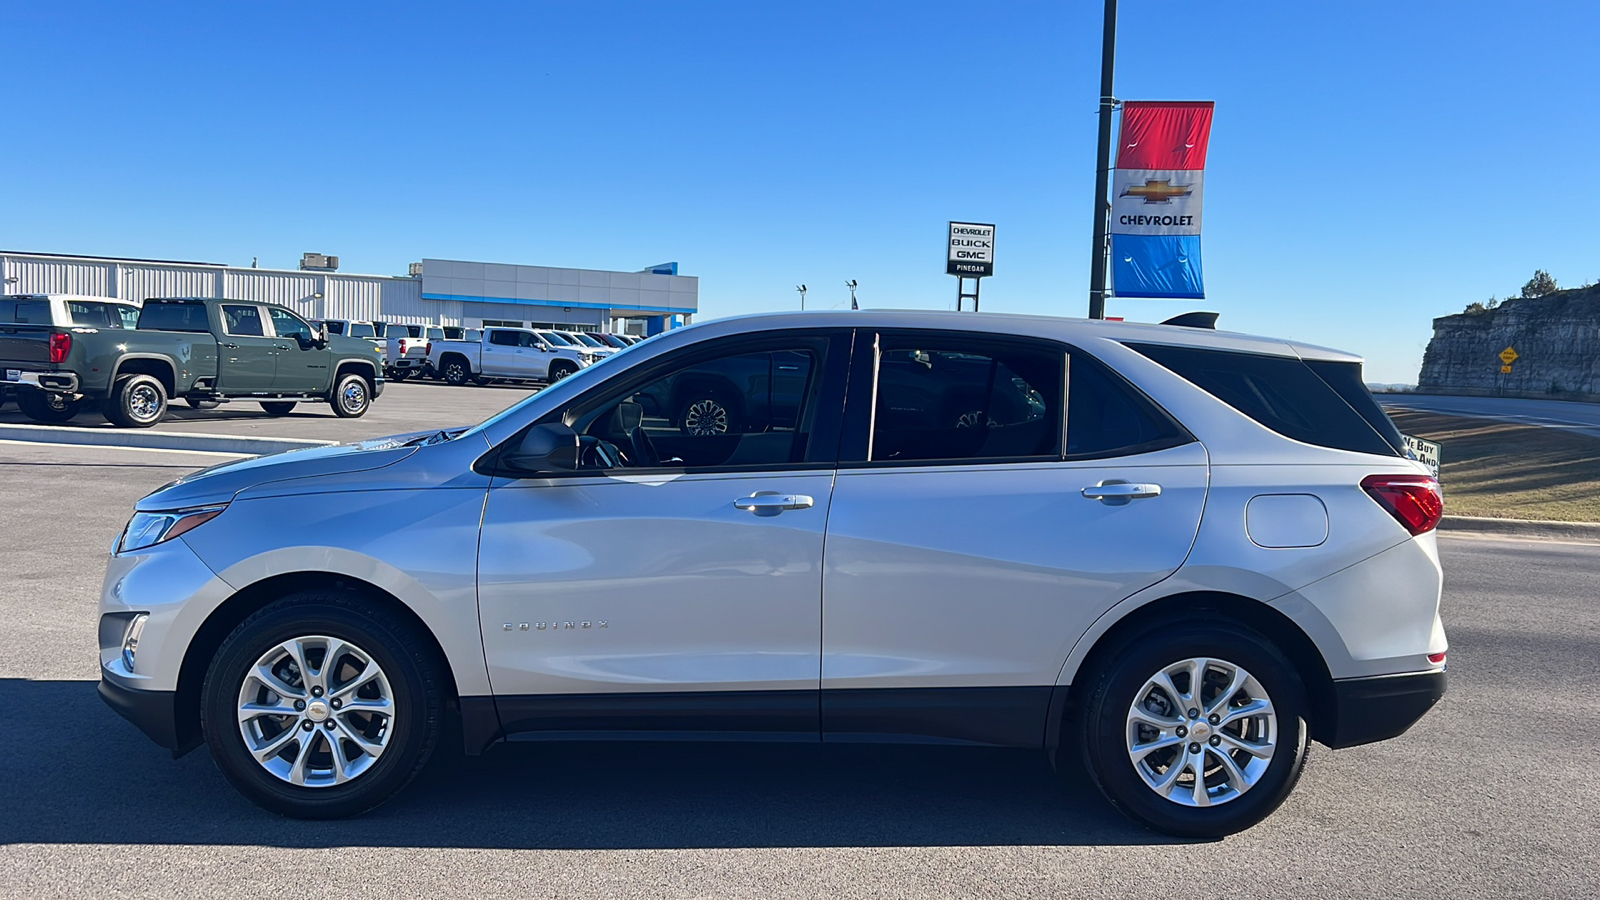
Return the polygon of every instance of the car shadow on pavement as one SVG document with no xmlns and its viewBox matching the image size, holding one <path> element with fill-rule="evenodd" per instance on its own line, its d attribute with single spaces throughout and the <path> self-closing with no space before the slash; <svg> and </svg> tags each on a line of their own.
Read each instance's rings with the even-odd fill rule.
<svg viewBox="0 0 1600 900">
<path fill-rule="evenodd" d="M 1133 825 L 1114 811 L 1080 773 L 1058 779 L 1039 752 L 930 746 L 655 743 L 515 743 L 496 746 L 479 758 L 443 751 L 401 796 L 363 817 L 337 822 L 303 822 L 278 817 L 250 805 L 221 777 L 204 747 L 176 761 L 103 705 L 91 682 L 0 679 L 0 751 L 8 768 L 0 787 L 0 843 L 237 844 L 289 847 L 354 846 L 544 849 L 617 849 L 1160 844 L 1174 841 Z"/>
</svg>

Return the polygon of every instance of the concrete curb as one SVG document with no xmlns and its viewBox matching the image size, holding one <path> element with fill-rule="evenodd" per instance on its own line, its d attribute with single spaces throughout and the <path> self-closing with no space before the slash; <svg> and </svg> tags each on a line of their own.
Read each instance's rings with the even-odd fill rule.
<svg viewBox="0 0 1600 900">
<path fill-rule="evenodd" d="M 247 437 L 219 434 L 123 429 L 90 428 L 43 425 L 0 424 L 0 440 L 145 449 L 215 452 L 251 455 L 263 455 L 291 450 L 332 445 L 337 442 L 304 439 Z"/>
<path fill-rule="evenodd" d="M 1438 527 L 1442 531 L 1454 531 L 1476 533 L 1487 536 L 1600 543 L 1600 523 L 1547 521 L 1459 516 L 1445 516 Z"/>
</svg>

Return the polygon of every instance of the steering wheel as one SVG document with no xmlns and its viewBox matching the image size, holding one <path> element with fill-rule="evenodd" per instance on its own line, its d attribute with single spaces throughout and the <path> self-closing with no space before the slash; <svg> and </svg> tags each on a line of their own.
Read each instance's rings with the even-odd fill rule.
<svg viewBox="0 0 1600 900">
<path fill-rule="evenodd" d="M 633 428 L 629 434 L 632 445 L 635 465 L 639 467 L 658 467 L 661 463 L 660 455 L 650 438 L 641 425 Z"/>
</svg>

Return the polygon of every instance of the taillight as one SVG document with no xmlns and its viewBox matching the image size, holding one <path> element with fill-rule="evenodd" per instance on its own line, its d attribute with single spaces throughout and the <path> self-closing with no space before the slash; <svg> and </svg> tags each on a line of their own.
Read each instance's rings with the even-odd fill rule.
<svg viewBox="0 0 1600 900">
<path fill-rule="evenodd" d="M 398 343 L 398 350 L 400 355 L 403 356 L 407 353 L 407 342 L 405 338 L 401 338 Z"/>
<path fill-rule="evenodd" d="M 49 341 L 49 362 L 56 364 L 64 363 L 70 351 L 72 344 L 72 336 L 67 333 L 50 334 Z"/>
<path fill-rule="evenodd" d="M 1434 529 L 1442 518 L 1443 500 L 1438 481 L 1432 477 L 1424 475 L 1371 475 L 1362 480 L 1361 487 L 1413 535 L 1419 535 Z"/>
<path fill-rule="evenodd" d="M 1447 652 L 1438 652 L 1440 653 L 1429 654 L 1428 657 L 1430 664 L 1439 665 L 1446 664 Z"/>
</svg>

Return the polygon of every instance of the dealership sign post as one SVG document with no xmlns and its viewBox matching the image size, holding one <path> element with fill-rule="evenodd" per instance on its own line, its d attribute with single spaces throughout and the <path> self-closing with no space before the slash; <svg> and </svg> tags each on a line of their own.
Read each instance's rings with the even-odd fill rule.
<svg viewBox="0 0 1600 900">
<path fill-rule="evenodd" d="M 995 225 L 989 224 L 950 222 L 947 246 L 947 274 L 958 276 L 958 297 L 957 310 L 961 311 L 964 300 L 969 297 L 973 300 L 973 311 L 978 311 L 979 293 L 982 278 L 992 276 L 994 269 L 994 245 Z M 968 278 L 973 279 L 973 287 L 970 294 L 966 292 L 965 283 Z"/>
</svg>

